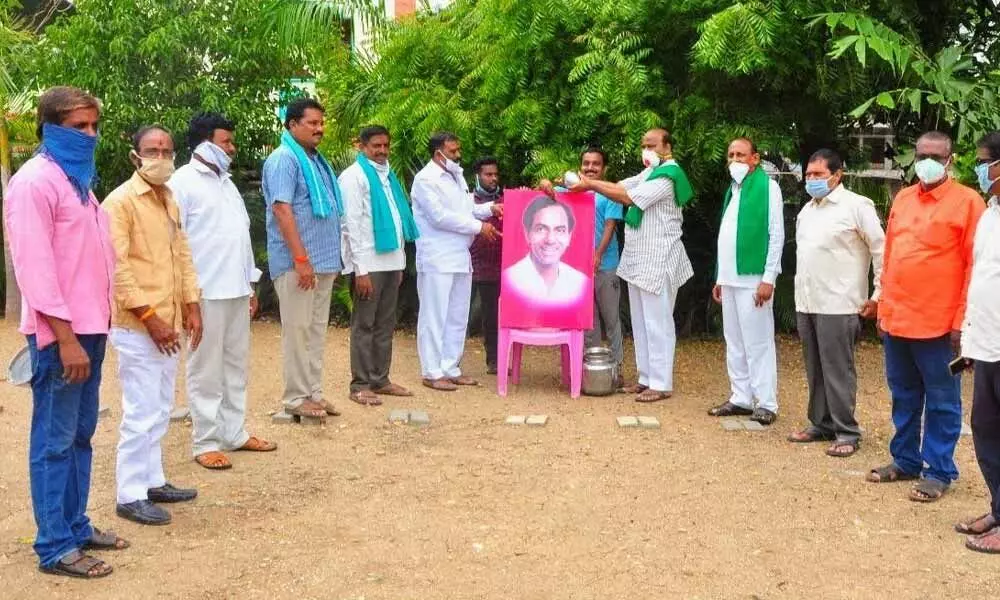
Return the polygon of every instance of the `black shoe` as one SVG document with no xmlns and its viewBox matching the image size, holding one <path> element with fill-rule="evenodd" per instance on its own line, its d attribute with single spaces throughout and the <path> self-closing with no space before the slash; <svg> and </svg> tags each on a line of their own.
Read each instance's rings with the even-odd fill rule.
<svg viewBox="0 0 1000 600">
<path fill-rule="evenodd" d="M 741 416 L 749 416 L 755 414 L 752 410 L 732 404 L 733 403 L 727 401 L 709 410 L 708 415 L 718 417 Z"/>
<path fill-rule="evenodd" d="M 498 373 L 498 369 L 496 365 L 492 363 L 488 363 L 486 368 L 486 372 L 487 374 L 494 375 Z"/>
<path fill-rule="evenodd" d="M 750 420 L 758 423 L 764 426 L 768 426 L 774 423 L 777 419 L 777 414 L 767 409 L 758 408 L 754 410 Z"/>
<path fill-rule="evenodd" d="M 118 504 L 116 508 L 117 515 L 122 518 L 146 525 L 165 525 L 171 523 L 171 516 L 169 512 L 153 503 L 149 500 L 141 500 L 125 504 Z"/>
<path fill-rule="evenodd" d="M 152 488 L 147 491 L 148 498 L 151 502 L 160 503 L 173 503 L 194 500 L 197 496 L 197 491 L 194 489 L 181 489 L 174 487 L 171 483 L 167 483 L 159 488 Z"/>
</svg>

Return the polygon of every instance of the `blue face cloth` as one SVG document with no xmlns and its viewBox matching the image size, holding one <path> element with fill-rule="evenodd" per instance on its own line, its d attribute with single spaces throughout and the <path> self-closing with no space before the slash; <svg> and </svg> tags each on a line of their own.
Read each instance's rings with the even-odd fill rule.
<svg viewBox="0 0 1000 600">
<path fill-rule="evenodd" d="M 99 136 L 91 136 L 78 130 L 49 123 L 44 123 L 42 131 L 42 140 L 39 151 L 55 162 L 64 172 L 84 203 L 88 202 L 91 188 L 96 173 L 95 151 Z"/>
</svg>

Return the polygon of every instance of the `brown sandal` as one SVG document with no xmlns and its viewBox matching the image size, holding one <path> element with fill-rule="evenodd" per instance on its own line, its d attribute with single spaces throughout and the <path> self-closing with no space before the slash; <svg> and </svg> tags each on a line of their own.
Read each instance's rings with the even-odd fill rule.
<svg viewBox="0 0 1000 600">
<path fill-rule="evenodd" d="M 618 393 L 631 394 L 640 394 L 644 392 L 648 389 L 648 386 L 636 383 L 631 385 L 619 387 L 618 389 Z"/>
<path fill-rule="evenodd" d="M 413 392 L 400 385 L 393 383 L 389 383 L 389 384 L 380 388 L 372 390 L 373 393 L 377 395 L 383 395 L 401 397 L 409 397 L 413 396 Z"/>
<path fill-rule="evenodd" d="M 113 531 L 108 531 L 104 532 L 93 526 L 93 532 L 90 538 L 82 547 L 83 550 L 123 550 L 130 547 L 130 543 L 125 539 L 120 537 Z"/>
<path fill-rule="evenodd" d="M 478 386 L 479 382 L 473 378 L 463 375 L 459 375 L 461 376 L 448 378 L 448 381 L 453 384 L 459 386 Z"/>
<path fill-rule="evenodd" d="M 373 405 L 380 405 L 382 402 L 375 393 L 369 390 L 358 390 L 350 393 L 349 398 L 352 401 L 363 406 Z"/>
<path fill-rule="evenodd" d="M 114 570 L 110 565 L 101 560 L 75 549 L 50 567 L 39 567 L 40 571 L 44 573 L 78 578 L 93 579 L 101 578 L 111 574 Z"/>
<path fill-rule="evenodd" d="M 211 451 L 200 454 L 195 457 L 195 461 L 201 466 L 210 470 L 224 470 L 232 468 L 232 464 L 223 452 L 216 451 Z"/>
<path fill-rule="evenodd" d="M 635 401 L 641 403 L 652 403 L 668 399 L 672 396 L 671 392 L 652 390 L 654 389 L 646 389 L 636 396 Z"/>
<path fill-rule="evenodd" d="M 443 378 L 439 379 L 425 379 L 421 382 L 424 386 L 437 391 L 443 391 L 452 392 L 457 390 L 458 386 L 447 379 Z"/>
<path fill-rule="evenodd" d="M 858 448 L 858 443 L 850 441 L 835 441 L 825 452 L 828 456 L 840 458 L 844 458 L 849 457 L 856 453 Z"/>
<path fill-rule="evenodd" d="M 978 536 L 986 533 L 993 529 L 997 526 L 997 522 L 991 513 L 987 513 L 978 517 L 961 522 L 954 526 L 955 531 L 961 534 Z M 974 527 L 978 522 L 983 522 L 982 527 Z"/>
<path fill-rule="evenodd" d="M 285 412 L 295 416 L 311 418 L 324 419 L 327 415 L 327 410 L 323 405 L 310 399 L 305 399 L 299 405 L 293 408 L 286 408 Z"/>
<path fill-rule="evenodd" d="M 277 444 L 254 436 L 250 436 L 246 443 L 235 451 L 267 452 L 271 452 L 277 449 Z"/>
</svg>

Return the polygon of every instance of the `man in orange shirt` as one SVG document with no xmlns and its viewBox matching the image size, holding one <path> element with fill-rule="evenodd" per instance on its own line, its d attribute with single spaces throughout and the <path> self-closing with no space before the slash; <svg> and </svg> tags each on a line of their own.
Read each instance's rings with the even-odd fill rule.
<svg viewBox="0 0 1000 600">
<path fill-rule="evenodd" d="M 877 483 L 920 479 L 910 492 L 910 500 L 930 503 L 940 498 L 959 474 L 953 458 L 961 427 L 960 377 L 950 375 L 948 364 L 958 352 L 972 262 L 973 241 L 977 223 L 986 206 L 977 192 L 952 180 L 946 173 L 952 157 L 951 138 L 940 132 L 927 132 L 916 141 L 915 168 L 920 183 L 902 189 L 896 196 L 887 222 L 882 279 L 882 294 L 877 315 L 884 340 L 886 377 L 892 394 L 892 416 L 896 431 L 890 445 L 893 463 L 871 470 L 867 480 Z"/>
</svg>

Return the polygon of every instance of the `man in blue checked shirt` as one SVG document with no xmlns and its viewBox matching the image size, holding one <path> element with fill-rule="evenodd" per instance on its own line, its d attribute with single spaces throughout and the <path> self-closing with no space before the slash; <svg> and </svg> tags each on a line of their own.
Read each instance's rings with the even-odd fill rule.
<svg viewBox="0 0 1000 600">
<path fill-rule="evenodd" d="M 340 415 L 332 405 L 324 399 L 322 389 L 322 365 L 333 284 L 343 267 L 341 256 L 341 219 L 343 208 L 335 174 L 317 149 L 324 135 L 324 109 L 316 100 L 305 98 L 292 102 L 287 109 L 281 142 L 264 163 L 262 182 L 267 209 L 266 222 L 270 275 L 278 295 L 282 329 L 283 372 L 285 384 L 283 398 L 286 412 L 294 415 L 319 418 Z"/>
</svg>

